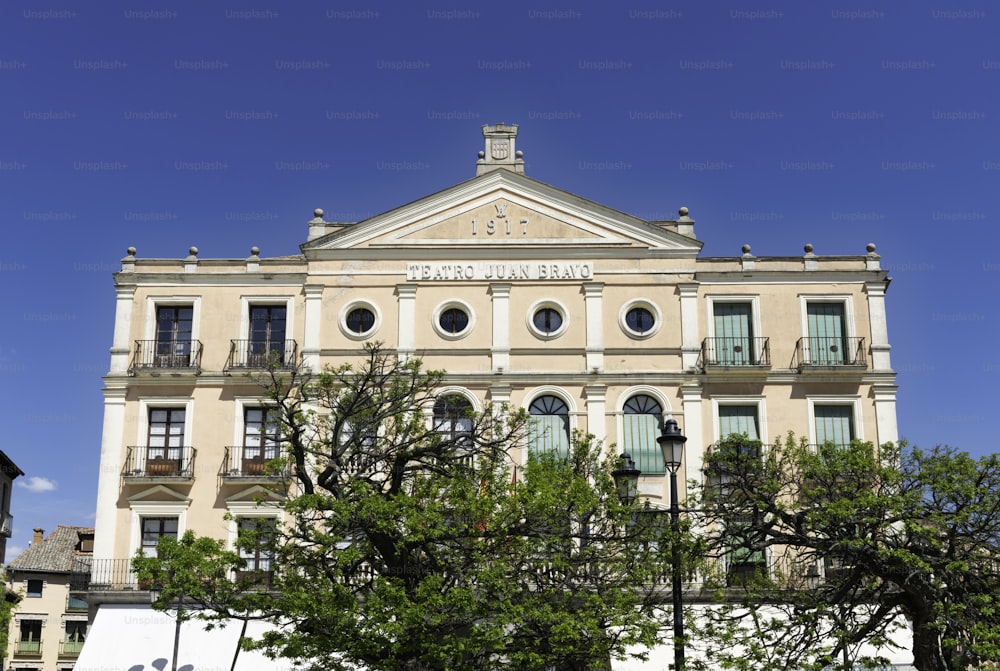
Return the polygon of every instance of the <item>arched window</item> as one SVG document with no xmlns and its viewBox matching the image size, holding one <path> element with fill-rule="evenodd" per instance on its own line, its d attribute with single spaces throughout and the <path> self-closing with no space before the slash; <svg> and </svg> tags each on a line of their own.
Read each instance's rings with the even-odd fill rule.
<svg viewBox="0 0 1000 671">
<path fill-rule="evenodd" d="M 433 410 L 433 424 L 434 430 L 447 440 L 456 440 L 460 443 L 468 443 L 471 435 L 473 407 L 470 401 L 464 396 L 460 394 L 449 394 L 436 399 Z"/>
<path fill-rule="evenodd" d="M 562 456 L 568 457 L 570 444 L 569 411 L 565 402 L 553 395 L 544 395 L 535 399 L 528 408 L 532 419 L 529 434 L 529 447 L 533 450 L 555 451 Z"/>
<path fill-rule="evenodd" d="M 652 396 L 641 394 L 630 397 L 624 404 L 623 427 L 623 451 L 630 454 L 643 475 L 663 475 L 665 466 L 657 438 L 660 433 L 663 422 L 662 406 Z"/>
</svg>

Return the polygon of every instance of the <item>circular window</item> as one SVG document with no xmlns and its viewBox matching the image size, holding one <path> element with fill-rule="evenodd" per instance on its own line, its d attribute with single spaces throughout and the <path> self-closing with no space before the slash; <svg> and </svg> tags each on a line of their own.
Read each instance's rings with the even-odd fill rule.
<svg viewBox="0 0 1000 671">
<path fill-rule="evenodd" d="M 377 330 L 380 323 L 380 316 L 376 307 L 368 303 L 356 302 L 348 305 L 343 311 L 340 320 L 340 326 L 343 333 L 353 339 L 361 339 L 369 337 Z"/>
<path fill-rule="evenodd" d="M 623 307 L 619 316 L 622 329 L 633 338 L 642 339 L 650 337 L 658 331 L 661 321 L 658 309 L 648 301 L 641 300 L 631 302 Z"/>
<path fill-rule="evenodd" d="M 462 338 L 470 332 L 474 322 L 474 314 L 471 308 L 464 303 L 456 301 L 449 301 L 438 306 L 434 311 L 432 324 L 436 332 L 443 338 L 452 340 Z"/>
<path fill-rule="evenodd" d="M 551 301 L 545 301 L 534 304 L 529 312 L 528 326 L 536 336 L 545 339 L 556 338 L 564 332 L 568 324 L 565 309 L 560 305 Z"/>
</svg>

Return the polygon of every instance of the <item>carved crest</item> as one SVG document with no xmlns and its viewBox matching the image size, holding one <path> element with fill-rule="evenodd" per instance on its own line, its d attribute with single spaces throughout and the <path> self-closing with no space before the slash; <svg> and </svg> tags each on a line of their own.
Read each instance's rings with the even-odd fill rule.
<svg viewBox="0 0 1000 671">
<path fill-rule="evenodd" d="M 497 213 L 497 219 L 503 219 L 507 217 L 505 212 L 507 205 L 506 203 L 496 203 L 495 206 Z"/>
<path fill-rule="evenodd" d="M 491 155 L 494 160 L 506 160 L 509 156 L 509 139 L 493 139 L 491 143 Z"/>
</svg>

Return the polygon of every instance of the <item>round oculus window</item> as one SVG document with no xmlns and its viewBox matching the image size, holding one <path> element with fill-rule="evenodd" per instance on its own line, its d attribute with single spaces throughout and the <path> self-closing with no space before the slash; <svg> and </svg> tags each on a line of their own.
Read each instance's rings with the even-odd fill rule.
<svg viewBox="0 0 1000 671">
<path fill-rule="evenodd" d="M 550 336 L 558 332 L 561 328 L 563 324 L 563 317 L 560 311 L 553 307 L 543 307 L 535 311 L 532 322 L 536 330 L 545 335 Z"/>
<path fill-rule="evenodd" d="M 656 324 L 656 319 L 653 313 L 645 307 L 640 306 L 636 306 L 629 309 L 626 313 L 625 318 L 625 322 L 628 329 L 640 335 L 646 335 L 650 333 Z"/>
<path fill-rule="evenodd" d="M 345 322 L 347 328 L 353 335 L 362 335 L 369 332 L 374 328 L 376 320 L 376 315 L 371 309 L 364 307 L 356 307 L 349 311 L 346 317 Z"/>
<path fill-rule="evenodd" d="M 470 321 L 468 313 L 461 308 L 451 307 L 441 312 L 438 318 L 438 325 L 442 332 L 451 335 L 457 335 L 463 332 L 468 328 Z"/>
</svg>

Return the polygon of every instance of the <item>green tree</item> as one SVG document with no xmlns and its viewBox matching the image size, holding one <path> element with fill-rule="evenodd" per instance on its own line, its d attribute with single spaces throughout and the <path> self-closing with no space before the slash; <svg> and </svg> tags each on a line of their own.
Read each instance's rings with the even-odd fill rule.
<svg viewBox="0 0 1000 671">
<path fill-rule="evenodd" d="M 720 602 L 696 622 L 696 634 L 714 663 L 734 669 L 764 668 L 813 669 L 880 663 L 859 655 L 860 644 L 887 645 L 901 625 L 912 627 L 914 664 L 919 671 L 963 671 L 1000 658 L 1000 455 L 990 455 L 977 460 L 950 447 L 927 449 L 856 442 L 846 445 L 809 446 L 791 436 L 771 447 L 741 436 L 730 436 L 706 456 L 706 486 L 700 505 L 706 517 L 707 541 L 718 567 L 732 566 L 734 558 L 769 554 L 774 571 L 735 575 L 724 570 L 714 576 Z"/>
<path fill-rule="evenodd" d="M 277 411 L 286 455 L 274 470 L 289 469 L 293 478 L 280 506 L 285 521 L 270 538 L 239 542 L 267 542 L 276 570 L 265 589 L 206 589 L 207 604 L 221 613 L 251 614 L 280 625 L 247 647 L 301 662 L 306 669 L 356 669 L 399 671 L 406 669 L 557 669 L 571 671 L 606 668 L 611 659 L 633 655 L 659 641 L 664 576 L 669 576 L 669 543 L 684 543 L 685 555 L 695 547 L 658 522 L 662 517 L 619 502 L 611 472 L 618 461 L 588 436 L 575 435 L 567 453 L 533 452 L 515 463 L 511 450 L 524 443 L 530 418 L 522 412 L 463 410 L 446 421 L 430 420 L 444 374 L 424 370 L 419 359 L 399 360 L 396 353 L 372 344 L 358 365 L 329 369 L 317 375 L 273 369 L 262 382 Z M 191 598 L 190 586 L 180 588 Z"/>
</svg>

